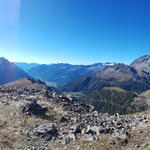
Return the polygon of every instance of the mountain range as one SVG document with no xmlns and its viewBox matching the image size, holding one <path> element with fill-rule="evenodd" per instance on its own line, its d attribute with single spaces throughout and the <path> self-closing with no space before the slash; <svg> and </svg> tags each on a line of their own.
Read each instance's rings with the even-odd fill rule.
<svg viewBox="0 0 150 150">
<path fill-rule="evenodd" d="M 25 71 L 31 76 L 35 78 L 38 78 L 44 81 L 50 86 L 61 87 L 61 89 L 65 90 L 66 91 L 93 91 L 99 89 L 100 89 L 106 86 L 110 87 L 115 86 L 122 88 L 126 90 L 134 90 L 138 92 L 141 92 L 147 89 L 149 89 L 149 80 L 150 74 L 149 76 L 150 70 L 150 55 L 146 55 L 137 59 L 130 64 L 132 65 L 127 65 L 120 63 L 119 64 L 113 63 L 107 62 L 109 63 L 99 63 L 91 65 L 74 65 L 61 63 L 59 64 L 49 64 L 51 65 L 42 64 L 30 63 L 32 64 L 24 63 L 15 63 L 16 65 Z"/>
<path fill-rule="evenodd" d="M 101 89 L 105 87 L 118 87 L 122 88 L 126 90 L 133 90 L 139 92 L 141 92 L 150 88 L 150 75 L 148 72 L 141 70 L 136 70 L 134 67 L 123 64 L 116 64 L 112 66 L 111 66 L 100 72 L 97 72 L 93 75 L 88 76 L 73 82 L 71 82 L 63 87 L 63 90 L 71 91 L 75 92 L 79 91 L 88 92 L 93 92 L 97 90 Z"/>
<path fill-rule="evenodd" d="M 59 87 L 65 85 L 65 84 L 70 82 L 74 80 L 76 80 L 82 77 L 83 76 L 85 76 L 93 74 L 97 72 L 102 71 L 114 64 L 115 63 L 99 63 L 91 65 L 74 65 L 61 63 L 59 64 L 52 64 L 48 65 L 44 64 L 43 65 L 35 64 L 19 63 L 16 63 L 16 65 L 17 65 L 23 69 L 29 74 L 35 78 L 38 78 L 46 82 L 48 85 L 53 86 Z"/>
<path fill-rule="evenodd" d="M 10 62 L 4 58 L 0 58 L 0 72 L 1 76 L 0 84 L 3 84 L 20 79 L 25 77 L 32 78 L 32 77 L 41 79 L 49 85 L 53 85 L 57 86 L 59 90 L 54 88 L 54 90 L 61 93 L 60 90 L 75 97 L 75 99 L 82 103 L 89 103 L 93 105 L 98 111 L 103 112 L 114 113 L 118 112 L 121 113 L 125 113 L 134 112 L 134 110 L 138 111 L 147 110 L 147 100 L 139 98 L 135 104 L 135 99 L 143 92 L 150 89 L 150 75 L 149 71 L 150 61 L 150 55 L 145 55 L 134 61 L 130 65 L 126 65 L 121 63 L 115 64 L 117 63 L 99 63 L 91 65 L 83 65 L 59 64 L 42 65 L 38 64 L 17 63 L 15 64 Z M 27 70 L 27 73 L 24 71 L 21 69 Z M 22 69 L 18 68 L 19 64 Z"/>
</svg>

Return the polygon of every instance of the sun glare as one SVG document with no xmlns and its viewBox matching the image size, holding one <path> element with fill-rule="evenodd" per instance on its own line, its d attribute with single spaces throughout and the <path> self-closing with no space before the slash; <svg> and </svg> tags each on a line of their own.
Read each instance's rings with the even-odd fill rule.
<svg viewBox="0 0 150 150">
<path fill-rule="evenodd" d="M 20 0 L 6 0 L 7 2 L 8 7 L 7 5 L 8 12 L 7 10 L 8 14 L 8 21 L 13 25 L 17 25 L 19 21 L 20 13 Z"/>
<path fill-rule="evenodd" d="M 14 53 L 15 51 L 18 39 L 17 37 L 18 37 L 19 22 L 20 14 L 20 5 L 21 1 L 19 0 L 0 0 L 0 20 L 1 20 L 0 24 L 1 30 L 1 34 L 5 34 L 4 35 L 3 37 L 6 39 L 7 43 L 6 41 L 5 46 L 6 47 L 10 49 L 8 50 Z"/>
<path fill-rule="evenodd" d="M 9 26 L 9 28 L 16 27 L 18 25 L 20 16 L 20 0 L 0 0 L 0 18 L 2 22 L 1 24 L 8 28 Z"/>
</svg>

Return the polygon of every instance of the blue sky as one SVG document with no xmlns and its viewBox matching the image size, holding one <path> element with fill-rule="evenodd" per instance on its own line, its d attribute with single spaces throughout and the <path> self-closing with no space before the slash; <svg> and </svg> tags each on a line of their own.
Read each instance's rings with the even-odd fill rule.
<svg viewBox="0 0 150 150">
<path fill-rule="evenodd" d="M 122 62 L 127 64 L 131 63 L 135 59 L 146 54 L 150 54 L 150 8 L 149 10 L 150 0 L 0 0 L 0 55 L 7 58 L 12 61 L 32 62 L 43 63 L 61 63 L 84 64 L 90 64 L 98 62 Z"/>
</svg>

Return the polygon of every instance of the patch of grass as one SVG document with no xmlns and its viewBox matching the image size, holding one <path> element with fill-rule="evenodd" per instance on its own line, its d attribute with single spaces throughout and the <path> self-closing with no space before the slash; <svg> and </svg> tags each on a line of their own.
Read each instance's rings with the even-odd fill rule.
<svg viewBox="0 0 150 150">
<path fill-rule="evenodd" d="M 14 133 L 12 133 L 7 129 L 1 129 L 0 132 L 0 142 L 3 150 L 4 149 L 13 149 L 14 147 L 15 138 L 13 134 Z"/>
</svg>

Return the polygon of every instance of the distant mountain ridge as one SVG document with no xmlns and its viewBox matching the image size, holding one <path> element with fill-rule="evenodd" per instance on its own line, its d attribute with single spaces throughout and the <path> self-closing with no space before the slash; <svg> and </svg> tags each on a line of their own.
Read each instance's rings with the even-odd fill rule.
<svg viewBox="0 0 150 150">
<path fill-rule="evenodd" d="M 126 90 L 133 90 L 139 92 L 141 92 L 150 88 L 150 74 L 144 71 L 138 70 L 137 70 L 131 66 L 130 66 L 123 64 L 116 64 L 114 65 L 109 67 L 104 70 L 105 71 L 98 72 L 95 74 L 78 80 L 68 84 L 63 87 L 63 90 L 73 91 L 75 92 L 80 91 L 89 92 L 93 92 L 97 90 L 101 89 L 105 87 L 118 87 L 122 88 Z"/>
<path fill-rule="evenodd" d="M 140 71 L 135 69 L 134 67 L 119 63 L 120 64 L 117 64 L 109 68 L 108 68 L 102 72 L 98 72 L 96 75 L 96 77 L 99 77 L 105 79 L 113 79 L 111 80 L 116 79 L 118 81 L 134 80 L 137 81 L 135 80 L 139 80 L 143 77 L 147 77 L 148 74 L 144 72 L 141 69 Z"/>
<path fill-rule="evenodd" d="M 13 63 L 10 62 L 6 59 L 2 57 L 0 57 L 0 85 L 4 84 L 20 79 L 26 77 L 30 77 L 31 79 L 31 76 L 29 75 L 24 71 L 17 66 Z"/>
<path fill-rule="evenodd" d="M 134 90 L 138 92 L 142 92 L 150 88 L 149 84 L 150 80 L 150 55 L 145 55 L 132 62 L 131 65 L 126 65 L 121 63 L 117 64 L 113 63 L 99 63 L 91 65 L 74 65 L 61 63 L 59 64 L 41 65 L 33 64 L 33 68 L 31 64 L 27 64 L 29 69 L 27 70 L 28 74 L 29 74 L 35 78 L 38 78 L 47 82 L 50 86 L 53 85 L 58 87 L 62 86 L 64 90 L 75 91 L 93 91 L 98 90 L 106 86 L 107 87 L 118 87 L 122 88 L 126 90 Z"/>
<path fill-rule="evenodd" d="M 48 83 L 59 86 L 61 86 L 74 80 L 76 80 L 84 76 L 90 75 L 100 71 L 104 70 L 109 67 L 115 64 L 113 63 L 98 63 L 91 65 L 75 65 L 60 63 L 60 64 L 40 65 L 39 65 L 28 70 L 28 73 L 35 78 L 38 78 L 47 82 Z"/>
<path fill-rule="evenodd" d="M 14 62 L 17 66 L 27 72 L 28 72 L 28 70 L 34 67 L 36 67 L 40 65 L 41 64 L 36 63 L 32 63 L 18 62 Z"/>
</svg>

